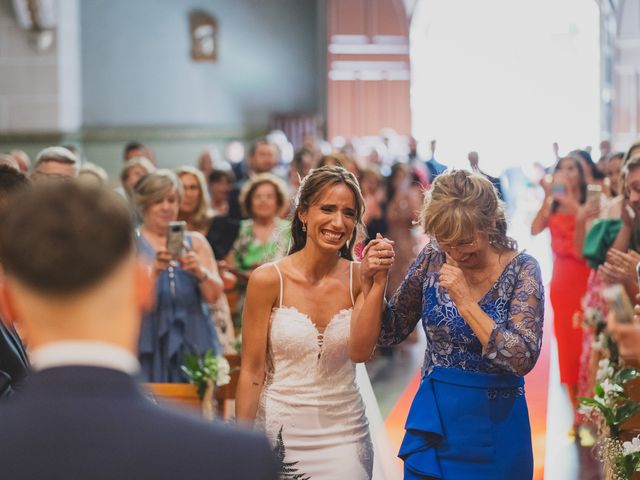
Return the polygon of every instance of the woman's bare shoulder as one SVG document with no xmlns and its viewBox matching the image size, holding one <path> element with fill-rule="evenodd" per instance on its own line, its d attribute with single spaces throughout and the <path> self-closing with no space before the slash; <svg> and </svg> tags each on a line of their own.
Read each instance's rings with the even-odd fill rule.
<svg viewBox="0 0 640 480">
<path fill-rule="evenodd" d="M 255 269 L 251 274 L 249 278 L 249 282 L 255 286 L 261 288 L 267 288 L 273 285 L 279 285 L 279 276 L 275 266 L 271 263 L 267 263 L 260 266 Z"/>
</svg>

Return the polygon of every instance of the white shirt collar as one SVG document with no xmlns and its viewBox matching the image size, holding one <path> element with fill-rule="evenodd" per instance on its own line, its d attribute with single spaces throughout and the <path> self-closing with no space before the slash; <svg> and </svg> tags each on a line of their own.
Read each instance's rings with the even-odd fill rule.
<svg viewBox="0 0 640 480">
<path fill-rule="evenodd" d="M 47 344 L 32 351 L 29 356 L 31 364 L 34 370 L 41 370 L 49 368 L 65 366 L 87 366 L 107 368 L 121 371 L 134 376 L 139 370 L 139 364 L 137 359 L 130 351 L 110 343 L 95 341 L 61 341 Z"/>
</svg>

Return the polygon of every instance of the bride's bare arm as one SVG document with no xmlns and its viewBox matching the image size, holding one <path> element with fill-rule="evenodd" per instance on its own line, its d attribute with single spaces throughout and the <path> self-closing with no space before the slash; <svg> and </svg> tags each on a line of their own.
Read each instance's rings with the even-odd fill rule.
<svg viewBox="0 0 640 480">
<path fill-rule="evenodd" d="M 279 276 L 272 265 L 264 265 L 253 272 L 250 277 L 243 311 L 242 334 L 242 360 L 236 396 L 236 417 L 238 422 L 252 424 L 255 418 L 259 399 L 264 382 L 269 323 L 272 309 L 279 294 Z"/>
<path fill-rule="evenodd" d="M 365 362 L 370 358 L 380 335 L 382 314 L 385 304 L 385 293 L 387 282 L 388 272 L 393 264 L 393 248 L 392 244 L 381 239 L 372 240 L 372 246 L 368 248 L 359 271 L 361 279 L 361 291 L 357 298 L 351 322 L 349 346 L 350 359 L 354 362 Z"/>
</svg>

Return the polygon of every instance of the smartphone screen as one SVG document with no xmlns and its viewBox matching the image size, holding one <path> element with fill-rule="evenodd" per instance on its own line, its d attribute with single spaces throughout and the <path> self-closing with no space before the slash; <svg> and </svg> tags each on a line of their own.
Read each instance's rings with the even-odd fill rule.
<svg viewBox="0 0 640 480">
<path fill-rule="evenodd" d="M 592 203 L 596 205 L 600 205 L 601 201 L 602 191 L 602 187 L 599 185 L 587 185 L 586 200 L 587 202 Z"/>
<path fill-rule="evenodd" d="M 559 198 L 564 196 L 566 192 L 566 188 L 564 184 L 560 183 L 556 183 L 552 184 L 552 194 L 555 199 Z"/>
<path fill-rule="evenodd" d="M 182 256 L 183 243 L 184 239 L 184 234 L 186 227 L 186 222 L 182 221 L 175 221 L 169 223 L 168 229 L 167 240 L 167 251 L 171 254 L 174 259 L 176 259 Z"/>
</svg>

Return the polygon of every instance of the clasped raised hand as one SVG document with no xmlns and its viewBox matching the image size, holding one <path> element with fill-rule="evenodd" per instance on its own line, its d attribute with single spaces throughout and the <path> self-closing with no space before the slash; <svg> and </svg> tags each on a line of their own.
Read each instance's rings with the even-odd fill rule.
<svg viewBox="0 0 640 480">
<path fill-rule="evenodd" d="M 364 282 L 369 284 L 375 282 L 385 283 L 388 272 L 394 263 L 395 255 L 393 246 L 394 242 L 383 237 L 378 233 L 375 239 L 371 240 L 363 252 L 364 256 L 361 267 L 361 272 Z"/>
</svg>

